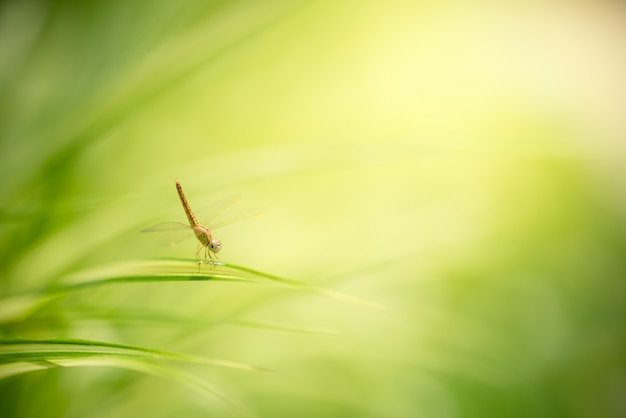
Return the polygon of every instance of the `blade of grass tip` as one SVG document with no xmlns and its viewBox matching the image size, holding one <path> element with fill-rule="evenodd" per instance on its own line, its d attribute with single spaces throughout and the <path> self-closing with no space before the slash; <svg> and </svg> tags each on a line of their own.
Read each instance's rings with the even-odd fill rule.
<svg viewBox="0 0 626 418">
<path fill-rule="evenodd" d="M 186 362 L 191 363 L 219 366 L 251 371 L 271 371 L 267 369 L 243 363 L 207 357 L 157 350 L 139 346 L 88 340 L 72 339 L 51 339 L 37 340 L 13 339 L 0 341 L 0 360 L 4 361 L 23 358 L 23 353 L 32 354 L 50 355 L 54 353 L 61 355 L 68 353 L 79 354 L 96 354 L 127 355 L 132 354 L 139 357 Z"/>
<path fill-rule="evenodd" d="M 278 276 L 262 272 L 243 266 L 227 263 L 220 263 L 220 265 L 239 271 L 245 272 L 260 277 L 265 278 L 277 283 L 290 287 L 309 291 L 335 299 L 363 306 L 372 309 L 382 311 L 386 310 L 385 306 L 377 303 L 343 293 L 317 286 L 310 285 L 296 280 L 283 278 Z"/>
</svg>

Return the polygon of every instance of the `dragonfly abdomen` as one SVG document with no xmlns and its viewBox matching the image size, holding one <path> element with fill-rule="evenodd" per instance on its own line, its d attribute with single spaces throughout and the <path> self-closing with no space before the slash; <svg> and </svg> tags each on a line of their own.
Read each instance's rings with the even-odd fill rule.
<svg viewBox="0 0 626 418">
<path fill-rule="evenodd" d="M 192 211 L 190 206 L 186 198 L 181 185 L 179 181 L 175 180 L 178 194 L 191 227 L 196 227 L 199 223 L 196 217 Z"/>
</svg>

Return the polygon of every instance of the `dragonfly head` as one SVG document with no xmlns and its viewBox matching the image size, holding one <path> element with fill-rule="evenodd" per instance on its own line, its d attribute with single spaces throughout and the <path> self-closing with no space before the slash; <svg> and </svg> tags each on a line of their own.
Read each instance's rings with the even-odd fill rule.
<svg viewBox="0 0 626 418">
<path fill-rule="evenodd" d="M 218 253 L 221 249 L 222 245 L 220 241 L 216 239 L 212 239 L 209 243 L 208 246 L 210 251 L 214 253 Z"/>
</svg>

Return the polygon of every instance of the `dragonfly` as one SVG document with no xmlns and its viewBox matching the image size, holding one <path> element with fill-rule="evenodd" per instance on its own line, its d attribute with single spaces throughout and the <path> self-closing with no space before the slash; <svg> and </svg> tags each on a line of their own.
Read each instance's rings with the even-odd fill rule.
<svg viewBox="0 0 626 418">
<path fill-rule="evenodd" d="M 199 243 L 197 248 L 196 257 L 199 266 L 201 265 L 200 254 L 204 250 L 204 259 L 213 263 L 214 259 L 219 260 L 217 254 L 222 248 L 222 243 L 213 234 L 213 230 L 228 225 L 241 219 L 259 215 L 263 213 L 263 209 L 254 209 L 230 214 L 225 217 L 220 215 L 229 207 L 233 204 L 237 202 L 240 198 L 233 198 L 216 205 L 213 208 L 211 216 L 206 221 L 201 223 L 194 213 L 186 197 L 180 182 L 176 178 L 175 183 L 177 192 L 185 213 L 188 220 L 188 224 L 176 222 L 166 222 L 157 224 L 149 228 L 141 230 L 141 232 L 165 232 L 176 233 L 182 231 L 188 234 L 192 231 Z"/>
</svg>

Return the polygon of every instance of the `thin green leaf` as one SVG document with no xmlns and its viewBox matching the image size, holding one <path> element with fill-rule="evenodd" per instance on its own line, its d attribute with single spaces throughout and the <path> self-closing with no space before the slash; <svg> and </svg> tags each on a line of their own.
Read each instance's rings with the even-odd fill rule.
<svg viewBox="0 0 626 418">
<path fill-rule="evenodd" d="M 242 415 L 241 407 L 215 389 L 188 373 L 174 367 L 155 362 L 150 359 L 135 357 L 127 357 L 109 354 L 77 355 L 66 357 L 53 357 L 37 359 L 34 358 L 30 361 L 19 361 L 7 363 L 0 363 L 0 378 L 2 378 L 38 370 L 60 367 L 90 367 L 99 366 L 119 368 L 162 377 L 191 387 L 206 395 L 211 395 L 227 403 L 237 415 Z"/>
<path fill-rule="evenodd" d="M 83 357 L 93 355 L 112 355 L 160 360 L 171 360 L 190 363 L 212 365 L 254 371 L 268 371 L 265 369 L 242 363 L 219 359 L 171 352 L 130 345 L 88 340 L 72 339 L 55 339 L 39 340 L 12 339 L 0 341 L 0 362 L 20 361 L 26 358 L 36 360 L 48 360 L 52 358 L 62 358 Z"/>
<path fill-rule="evenodd" d="M 4 299 L 0 305 L 0 323 L 4 323 L 21 320 L 29 315 L 35 310 L 51 300 L 78 290 L 127 283 L 181 282 L 196 281 L 229 281 L 233 282 L 270 283 L 315 293 L 338 300 L 356 304 L 378 310 L 384 310 L 382 305 L 342 293 L 316 286 L 266 273 L 247 267 L 221 262 L 205 262 L 200 268 L 194 261 L 177 259 L 161 259 L 163 260 L 133 261 L 106 265 L 67 276 L 57 285 L 41 291 L 10 296 Z"/>
<path fill-rule="evenodd" d="M 288 325 L 233 318 L 220 318 L 208 320 L 197 317 L 178 316 L 158 311 L 139 309 L 134 310 L 117 308 L 113 309 L 94 309 L 90 307 L 82 307 L 68 311 L 64 311 L 64 318 L 69 318 L 73 321 L 96 321 L 100 320 L 121 325 L 137 326 L 162 325 L 174 325 L 178 327 L 183 327 L 209 329 L 215 326 L 236 326 L 299 334 L 322 335 L 337 335 L 335 331 L 327 330 L 313 329 Z M 38 319 L 47 317 L 38 315 Z"/>
<path fill-rule="evenodd" d="M 343 301 L 360 305 L 377 310 L 385 310 L 384 306 L 370 301 L 321 287 L 310 285 L 306 283 L 291 279 L 287 279 L 274 275 L 262 272 L 246 267 L 228 263 L 216 262 L 212 262 L 214 264 L 226 267 L 236 271 L 251 274 L 255 277 L 269 280 L 277 284 L 289 287 L 313 292 L 324 296 Z"/>
</svg>

